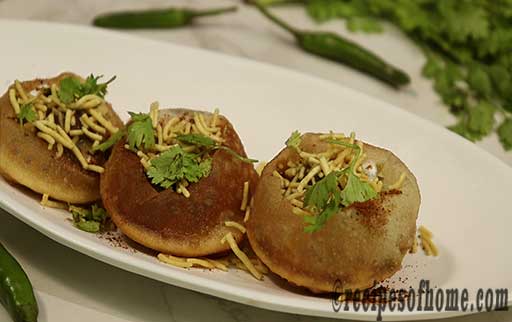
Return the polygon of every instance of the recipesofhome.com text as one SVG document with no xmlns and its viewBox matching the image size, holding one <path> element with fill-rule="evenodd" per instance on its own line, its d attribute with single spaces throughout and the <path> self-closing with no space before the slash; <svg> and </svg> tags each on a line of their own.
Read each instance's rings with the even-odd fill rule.
<svg viewBox="0 0 512 322">
<path fill-rule="evenodd" d="M 363 312 L 376 312 L 376 321 L 382 321 L 382 314 L 386 312 L 402 312 L 406 311 L 427 312 L 481 312 L 503 310 L 508 310 L 508 288 L 490 289 L 478 289 L 475 296 L 470 298 L 468 289 L 450 288 L 452 289 L 432 288 L 429 280 L 420 280 L 417 290 L 413 288 L 405 289 L 388 289 L 383 287 L 364 290 L 350 290 L 342 291 L 340 282 L 336 281 L 333 290 L 335 295 L 332 300 L 332 309 L 336 312 L 344 311 Z"/>
</svg>

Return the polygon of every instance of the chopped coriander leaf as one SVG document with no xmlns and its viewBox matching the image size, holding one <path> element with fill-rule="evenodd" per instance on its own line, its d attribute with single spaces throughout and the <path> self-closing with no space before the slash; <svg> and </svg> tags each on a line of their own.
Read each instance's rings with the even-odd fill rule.
<svg viewBox="0 0 512 322">
<path fill-rule="evenodd" d="M 100 232 L 108 217 L 108 215 L 105 209 L 95 204 L 89 208 L 85 208 L 73 206 L 70 206 L 70 212 L 72 213 L 73 221 L 74 225 L 79 229 L 91 233 L 95 233 Z"/>
<path fill-rule="evenodd" d="M 223 150 L 227 152 L 236 158 L 243 162 L 248 163 L 255 163 L 259 162 L 258 160 L 245 157 L 242 156 L 233 150 L 225 146 L 218 145 L 213 149 Z"/>
<path fill-rule="evenodd" d="M 503 146 L 506 150 L 512 150 L 512 119 L 508 118 L 499 126 L 497 132 L 500 140 Z"/>
<path fill-rule="evenodd" d="M 89 75 L 85 81 L 81 86 L 81 96 L 90 95 L 88 94 L 93 94 L 103 98 L 106 94 L 108 85 L 116 79 L 116 76 L 111 77 L 107 82 L 103 83 L 98 83 L 98 80 L 102 77 L 104 76 L 101 75 L 96 77 L 92 74 L 90 75 Z"/>
<path fill-rule="evenodd" d="M 331 216 L 339 211 L 344 207 L 348 207 L 356 202 L 364 202 L 376 198 L 378 194 L 369 183 L 362 180 L 354 174 L 354 170 L 355 164 L 362 151 L 358 145 L 336 140 L 327 140 L 328 143 L 341 145 L 355 150 L 358 156 L 354 158 L 349 166 L 341 171 L 332 172 L 307 189 L 304 198 L 304 206 L 316 211 L 320 213 L 315 216 L 305 216 L 304 220 L 311 225 L 305 227 L 304 232 L 313 232 L 319 230 Z M 339 185 L 339 178 L 343 176 L 347 176 L 347 182 L 342 191 Z"/>
<path fill-rule="evenodd" d="M 179 146 L 175 146 L 170 149 L 162 153 L 157 157 L 151 161 L 151 165 L 146 174 L 152 179 L 152 183 L 167 189 L 171 187 L 176 183 L 184 179 L 190 182 L 197 182 L 203 177 L 208 176 L 211 170 L 211 158 L 206 158 L 201 160 L 199 155 L 186 152 Z"/>
<path fill-rule="evenodd" d="M 338 194 L 341 192 L 338 186 L 338 176 L 339 174 L 335 172 L 331 172 L 331 173 L 315 183 L 315 184 L 307 189 L 304 198 L 304 205 L 307 207 L 311 207 L 314 209 L 319 210 L 324 209 L 334 194 Z"/>
<path fill-rule="evenodd" d="M 495 121 L 494 117 L 495 111 L 495 107 L 488 102 L 482 101 L 479 104 L 473 107 L 469 110 L 468 129 L 476 135 L 479 136 L 484 136 L 490 134 L 493 128 Z"/>
<path fill-rule="evenodd" d="M 177 136 L 177 140 L 183 143 L 193 145 L 200 147 L 205 147 L 210 150 L 224 150 L 226 151 L 236 158 L 244 162 L 249 163 L 254 163 L 258 162 L 258 160 L 247 158 L 242 156 L 231 149 L 225 146 L 220 145 L 212 139 L 204 135 L 200 134 L 188 134 L 186 135 L 181 135 Z"/>
<path fill-rule="evenodd" d="M 87 77 L 83 84 L 78 78 L 70 76 L 65 78 L 60 81 L 58 94 L 59 98 L 63 103 L 68 104 L 86 95 L 96 95 L 103 98 L 107 92 L 107 87 L 111 82 L 115 80 L 116 76 L 114 76 L 105 83 L 98 83 L 98 80 L 103 76 L 95 76 L 91 74 L 91 75 Z"/>
<path fill-rule="evenodd" d="M 100 231 L 101 229 L 101 225 L 99 222 L 95 221 L 77 221 L 79 222 L 75 222 L 75 226 L 79 229 L 86 232 L 92 233 L 96 233 Z"/>
<path fill-rule="evenodd" d="M 299 131 L 295 130 L 287 140 L 286 142 L 286 146 L 290 148 L 299 149 L 299 146 L 301 142 L 301 134 Z"/>
<path fill-rule="evenodd" d="M 137 113 L 129 112 L 132 121 L 127 130 L 127 138 L 129 146 L 133 150 L 141 148 L 144 144 L 144 148 L 148 149 L 153 147 L 155 144 L 155 140 L 154 133 L 152 125 L 152 121 L 149 114 L 141 113 Z"/>
<path fill-rule="evenodd" d="M 24 104 L 20 106 L 20 111 L 17 116 L 21 125 L 23 125 L 24 121 L 28 122 L 32 122 L 36 120 L 37 119 L 37 115 L 33 108 L 33 104 L 29 103 L 30 104 Z"/>
<path fill-rule="evenodd" d="M 181 135 L 177 136 L 177 140 L 183 143 L 203 147 L 214 147 L 217 143 L 212 139 L 204 135 L 200 134 L 187 134 L 185 135 Z"/>
<path fill-rule="evenodd" d="M 60 81 L 60 88 L 58 94 L 60 101 L 65 104 L 68 104 L 74 101 L 78 97 L 80 93 L 80 89 L 81 85 L 79 79 L 72 77 L 66 77 Z"/>
<path fill-rule="evenodd" d="M 341 202 L 346 208 L 355 202 L 364 202 L 373 199 L 377 197 L 377 193 L 369 183 L 362 180 L 358 177 L 351 170 L 346 172 L 348 177 L 346 185 L 341 193 Z"/>
<path fill-rule="evenodd" d="M 333 197 L 329 201 L 326 206 L 318 215 L 314 216 L 305 216 L 304 218 L 306 223 L 311 224 L 303 228 L 304 232 L 311 233 L 315 232 L 319 230 L 324 226 L 328 219 L 338 212 L 340 209 L 340 198 L 339 194 L 333 194 Z"/>
<path fill-rule="evenodd" d="M 104 152 L 106 151 L 114 145 L 124 136 L 125 132 L 124 130 L 118 130 L 116 133 L 111 135 L 107 140 L 100 144 L 92 147 L 92 151 L 99 151 L 97 150 Z"/>
</svg>

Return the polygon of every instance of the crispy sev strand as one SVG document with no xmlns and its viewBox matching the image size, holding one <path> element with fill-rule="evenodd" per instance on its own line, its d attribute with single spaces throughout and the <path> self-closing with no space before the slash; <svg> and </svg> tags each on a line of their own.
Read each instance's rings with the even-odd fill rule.
<svg viewBox="0 0 512 322">
<path fill-rule="evenodd" d="M 58 97 L 57 89 L 57 85 L 55 83 L 51 85 L 51 94 L 49 98 L 51 99 L 51 103 L 52 102 L 60 107 L 65 109 L 66 107 L 60 100 Z"/>
<path fill-rule="evenodd" d="M 204 128 L 199 119 L 199 116 L 197 112 L 195 112 L 194 115 L 194 123 L 195 127 L 199 133 L 204 135 L 208 137 L 210 137 L 210 133 Z"/>
<path fill-rule="evenodd" d="M 423 238 L 422 241 L 423 245 L 428 245 L 428 247 L 430 251 L 430 255 L 435 257 L 438 256 L 438 250 L 436 246 L 431 239 L 427 238 Z"/>
<path fill-rule="evenodd" d="M 83 126 L 82 125 L 82 130 L 85 135 L 93 140 L 103 141 L 103 137 L 100 135 L 96 133 L 89 131 L 87 127 Z"/>
<path fill-rule="evenodd" d="M 261 280 L 263 276 L 254 266 L 247 256 L 238 246 L 231 232 L 225 235 L 225 236 L 221 241 L 222 245 L 223 244 L 227 241 L 232 250 L 235 254 L 240 260 L 247 268 L 250 272 L 256 279 Z"/>
<path fill-rule="evenodd" d="M 424 251 L 427 256 L 431 256 L 432 255 L 432 251 L 429 244 L 426 241 L 426 239 L 422 238 L 421 237 L 422 247 Z"/>
<path fill-rule="evenodd" d="M 87 94 L 89 95 L 85 95 L 82 97 L 77 101 L 73 103 L 69 104 L 69 108 L 72 109 L 89 109 L 94 108 L 98 106 L 104 102 L 104 100 L 98 96 L 94 94 Z"/>
<path fill-rule="evenodd" d="M 32 123 L 34 124 L 34 126 L 40 130 L 40 131 L 49 135 L 53 137 L 57 142 L 61 144 L 65 147 L 70 149 L 74 146 L 71 143 L 58 133 L 54 130 L 48 127 L 41 121 L 36 121 Z"/>
<path fill-rule="evenodd" d="M 97 124 L 92 120 L 85 114 L 81 114 L 83 115 L 79 119 L 83 122 L 81 123 L 91 128 L 95 131 L 101 134 L 105 134 L 106 133 L 106 129 L 103 127 Z"/>
<path fill-rule="evenodd" d="M 331 171 L 330 165 L 328 164 L 327 159 L 323 156 L 321 156 L 319 160 L 320 161 L 320 165 L 321 169 L 325 176 L 327 176 Z"/>
<path fill-rule="evenodd" d="M 291 204 L 295 206 L 300 208 L 304 208 L 304 204 L 303 202 L 296 199 L 292 199 L 290 202 L 291 202 Z"/>
<path fill-rule="evenodd" d="M 242 225 L 234 221 L 225 221 L 225 226 L 230 227 L 236 228 L 237 229 L 244 234 L 246 233 L 246 228 Z"/>
<path fill-rule="evenodd" d="M 406 173 L 404 171 L 400 176 L 398 180 L 393 184 L 388 187 L 389 190 L 397 189 L 401 188 L 402 185 L 406 177 Z"/>
<path fill-rule="evenodd" d="M 62 144 L 58 143 L 57 143 L 57 147 L 56 158 L 60 158 L 63 154 L 64 150 Z"/>
<path fill-rule="evenodd" d="M 303 191 L 305 187 L 311 179 L 313 179 L 316 174 L 320 172 L 320 166 L 315 166 L 315 167 L 311 169 L 307 175 L 302 179 L 298 187 L 297 188 L 298 191 Z"/>
<path fill-rule="evenodd" d="M 42 195 L 42 198 L 40 202 L 41 205 L 47 207 L 61 209 L 68 209 L 68 206 L 65 204 L 60 202 L 49 200 L 49 194 L 46 194 L 46 193 Z"/>
<path fill-rule="evenodd" d="M 150 103 L 150 116 L 152 123 L 152 127 L 155 128 L 157 127 L 159 111 L 159 102 L 157 101 Z"/>
<path fill-rule="evenodd" d="M 12 88 L 9 91 L 9 97 L 11 105 L 12 106 L 14 110 L 16 115 L 18 115 L 20 112 L 20 107 L 16 97 L 16 90 Z"/>
<path fill-rule="evenodd" d="M 249 205 L 246 210 L 245 215 L 243 220 L 244 222 L 248 222 L 249 218 L 250 218 L 251 208 Z"/>
<path fill-rule="evenodd" d="M 105 128 L 112 134 L 115 134 L 118 130 L 118 128 L 114 126 L 113 125 L 111 122 L 106 119 L 105 118 L 97 109 L 92 109 L 88 111 L 95 120 Z"/>
<path fill-rule="evenodd" d="M 38 118 L 40 120 L 44 120 L 45 116 L 45 113 L 43 111 L 39 110 L 37 110 Z"/>
<path fill-rule="evenodd" d="M 216 126 L 217 120 L 218 120 L 219 112 L 220 112 L 218 108 L 215 108 L 211 119 L 211 124 L 209 125 L 213 128 L 217 127 Z"/>
<path fill-rule="evenodd" d="M 418 229 L 419 232 L 421 236 L 426 237 L 424 238 L 432 239 L 433 235 L 433 233 L 428 229 L 425 226 L 421 225 Z"/>
<path fill-rule="evenodd" d="M 71 130 L 69 131 L 69 135 L 74 136 L 81 136 L 83 133 L 83 131 L 79 129 L 74 129 L 76 130 Z"/>
<path fill-rule="evenodd" d="M 178 186 L 182 194 L 187 198 L 191 197 L 190 196 L 190 193 L 183 183 L 179 183 Z"/>
<path fill-rule="evenodd" d="M 292 211 L 295 215 L 302 216 L 312 216 L 312 214 L 306 211 L 301 208 L 297 207 L 294 206 L 292 210 Z"/>
<path fill-rule="evenodd" d="M 91 164 L 89 164 L 88 163 L 87 170 L 90 170 L 101 174 L 102 173 L 104 172 L 104 168 L 100 166 Z"/>
<path fill-rule="evenodd" d="M 21 98 L 23 102 L 23 103 L 27 103 L 28 97 L 26 93 L 19 80 L 16 80 L 15 83 L 15 87 Z"/>
<path fill-rule="evenodd" d="M 40 138 L 44 140 L 50 144 L 52 145 L 55 144 L 55 139 L 51 136 L 47 134 L 42 132 L 38 132 L 37 135 Z"/>
<path fill-rule="evenodd" d="M 241 204 L 240 210 L 245 211 L 246 209 L 249 197 L 249 181 L 245 181 L 243 187 L 243 198 Z"/>
<path fill-rule="evenodd" d="M 73 112 L 72 110 L 68 109 L 67 109 L 65 115 L 64 129 L 67 134 L 70 130 L 71 126 L 71 119 Z"/>
<path fill-rule="evenodd" d="M 287 200 L 291 200 L 302 196 L 303 194 L 304 196 L 305 191 L 299 191 L 295 192 L 291 194 L 286 197 Z"/>
<path fill-rule="evenodd" d="M 75 155 L 84 169 L 87 169 L 88 163 L 85 159 L 78 147 L 76 145 L 72 145 L 74 146 L 71 148 L 72 151 Z"/>
<path fill-rule="evenodd" d="M 142 158 L 141 157 L 140 162 L 143 166 L 146 169 L 144 170 L 148 170 L 149 169 L 151 165 L 150 164 L 146 159 Z M 129 150 L 129 147 L 128 148 Z"/>
<path fill-rule="evenodd" d="M 214 133 L 218 131 L 219 131 L 219 129 L 214 127 L 209 127 L 204 117 L 204 114 L 202 113 L 198 113 L 198 117 L 200 122 L 204 129 L 208 131 L 209 132 Z"/>
<path fill-rule="evenodd" d="M 228 271 L 228 267 L 223 263 L 217 260 L 209 259 L 204 259 L 213 265 L 214 267 L 223 271 Z"/>
<path fill-rule="evenodd" d="M 47 106 L 41 103 L 35 103 L 34 106 L 36 109 L 37 110 L 44 112 L 46 112 L 48 110 Z"/>
<path fill-rule="evenodd" d="M 161 261 L 161 262 L 175 266 L 183 268 L 189 268 L 193 266 L 193 264 L 185 261 L 183 261 L 174 256 L 161 253 L 156 257 Z"/>
<path fill-rule="evenodd" d="M 187 258 L 186 261 L 187 263 L 191 263 L 192 265 L 196 265 L 201 266 L 205 268 L 212 269 L 216 268 L 215 267 L 213 264 L 208 261 L 204 259 L 192 258 Z"/>
<path fill-rule="evenodd" d="M 164 125 L 163 130 L 162 132 L 164 141 L 168 141 L 170 138 L 171 127 L 179 121 L 179 117 L 175 116 L 173 117 L 167 121 L 168 122 Z"/>
</svg>

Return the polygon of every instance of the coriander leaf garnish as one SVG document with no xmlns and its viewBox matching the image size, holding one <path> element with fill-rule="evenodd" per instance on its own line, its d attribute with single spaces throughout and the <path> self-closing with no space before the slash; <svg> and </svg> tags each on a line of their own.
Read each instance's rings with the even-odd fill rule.
<svg viewBox="0 0 512 322">
<path fill-rule="evenodd" d="M 177 145 L 162 153 L 156 158 L 151 160 L 151 165 L 146 174 L 152 179 L 152 183 L 167 189 L 176 183 L 184 179 L 191 183 L 196 182 L 203 177 L 208 176 L 211 170 L 211 158 L 205 158 L 201 160 L 200 156 L 196 154 L 186 152 L 179 146 Z"/>
<path fill-rule="evenodd" d="M 338 175 L 336 172 L 332 172 L 317 182 L 306 191 L 304 198 L 304 205 L 307 207 L 311 207 L 317 210 L 324 209 L 334 194 L 339 194 L 340 192 L 338 185 Z"/>
<path fill-rule="evenodd" d="M 348 177 L 346 185 L 341 193 L 342 206 L 348 207 L 355 202 L 364 202 L 373 199 L 377 196 L 377 193 L 369 183 L 362 180 L 353 173 L 353 171 L 346 171 Z"/>
<path fill-rule="evenodd" d="M 247 158 L 242 156 L 228 147 L 220 145 L 212 139 L 204 135 L 200 134 L 187 134 L 185 135 L 179 135 L 176 139 L 181 142 L 187 144 L 194 145 L 200 147 L 205 147 L 211 151 L 216 150 L 224 150 L 229 153 L 236 158 L 244 162 L 249 163 L 254 163 L 258 162 L 258 160 Z"/>
<path fill-rule="evenodd" d="M 321 229 L 330 217 L 335 214 L 340 210 L 340 198 L 339 194 L 335 193 L 326 205 L 318 215 L 314 216 L 305 216 L 304 218 L 306 223 L 311 224 L 303 228 L 304 232 L 311 233 L 315 232 Z"/>
<path fill-rule="evenodd" d="M 378 194 L 370 184 L 362 180 L 354 174 L 356 161 L 361 156 L 362 150 L 358 145 L 336 140 L 327 140 L 328 143 L 339 145 L 356 150 L 357 155 L 349 166 L 341 171 L 332 172 L 307 189 L 304 198 L 304 206 L 319 213 L 317 215 L 309 216 L 304 216 L 304 221 L 309 225 L 304 228 L 304 231 L 309 233 L 317 231 L 321 228 L 332 215 L 337 213 L 345 207 L 348 207 L 355 202 L 364 202 L 376 198 Z M 342 176 L 346 176 L 346 183 L 342 191 L 338 182 Z"/>
<path fill-rule="evenodd" d="M 124 130 L 118 130 L 117 132 L 113 134 L 106 140 L 102 143 L 98 145 L 92 147 L 92 151 L 99 151 L 97 150 L 104 152 L 110 148 L 114 145 L 124 136 L 125 132 Z"/>
<path fill-rule="evenodd" d="M 63 103 L 68 104 L 86 95 L 96 95 L 103 98 L 107 92 L 107 87 L 111 82 L 115 80 L 116 76 L 114 76 L 105 83 L 98 83 L 98 81 L 103 75 L 95 76 L 91 73 L 82 84 L 78 78 L 70 76 L 65 78 L 60 81 L 58 94 L 59 98 Z"/>
<path fill-rule="evenodd" d="M 185 135 L 178 135 L 176 139 L 181 142 L 187 144 L 193 145 L 201 147 L 214 147 L 217 143 L 212 139 L 204 135 L 200 134 L 187 134 Z"/>
<path fill-rule="evenodd" d="M 301 134 L 299 131 L 295 130 L 287 140 L 286 142 L 286 146 L 290 148 L 293 148 L 297 150 L 299 149 L 299 146 L 301 142 Z"/>
<path fill-rule="evenodd" d="M 79 79 L 72 77 L 66 77 L 60 81 L 60 88 L 58 92 L 59 99 L 63 103 L 68 104 L 74 101 L 80 94 L 80 89 L 81 85 Z"/>
<path fill-rule="evenodd" d="M 106 222 L 109 216 L 105 209 L 95 204 L 89 209 L 74 206 L 70 206 L 69 210 L 72 214 L 73 220 L 74 225 L 79 229 L 91 233 L 96 233 L 100 231 L 102 227 Z"/>
<path fill-rule="evenodd" d="M 23 125 L 24 121 L 28 122 L 32 122 L 36 120 L 37 119 L 37 115 L 33 108 L 33 104 L 29 103 L 30 104 L 24 104 L 20 106 L 20 111 L 17 116 L 21 125 Z"/>
<path fill-rule="evenodd" d="M 151 117 L 147 114 L 143 113 L 137 113 L 129 112 L 132 121 L 127 130 L 127 138 L 129 146 L 132 150 L 139 149 L 144 145 L 144 148 L 148 149 L 152 148 L 155 144 L 155 140 Z"/>
<path fill-rule="evenodd" d="M 504 121 L 498 128 L 497 132 L 499 137 L 502 144 L 506 150 L 511 150 L 512 148 L 512 119 L 509 118 Z"/>
<path fill-rule="evenodd" d="M 92 94 L 96 95 L 102 98 L 106 95 L 107 91 L 107 86 L 116 79 L 116 76 L 111 77 L 107 82 L 103 83 L 98 83 L 98 80 L 103 77 L 103 75 L 97 76 L 95 76 L 92 74 L 88 76 L 83 84 L 81 84 L 81 96 Z"/>
</svg>

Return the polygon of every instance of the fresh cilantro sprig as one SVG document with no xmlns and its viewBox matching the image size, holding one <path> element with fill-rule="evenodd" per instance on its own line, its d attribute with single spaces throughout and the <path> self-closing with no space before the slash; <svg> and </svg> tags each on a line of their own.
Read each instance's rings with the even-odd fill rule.
<svg viewBox="0 0 512 322">
<path fill-rule="evenodd" d="M 176 139 L 181 142 L 187 144 L 194 145 L 206 148 L 208 152 L 215 150 L 223 150 L 227 152 L 236 158 L 244 162 L 249 163 L 255 163 L 259 161 L 254 159 L 253 159 L 242 156 L 230 148 L 217 143 L 217 142 L 210 138 L 204 135 L 200 134 L 192 133 L 194 134 L 179 135 Z"/>
<path fill-rule="evenodd" d="M 17 116 L 21 126 L 25 121 L 28 122 L 33 122 L 37 119 L 37 115 L 34 109 L 33 104 L 29 103 L 28 104 L 24 104 L 20 106 L 20 111 Z"/>
<path fill-rule="evenodd" d="M 296 130 L 292 132 L 291 136 L 287 139 L 285 144 L 286 144 L 287 147 L 292 148 L 296 150 L 299 150 L 299 147 L 302 139 L 301 138 L 301 133 L 298 131 Z"/>
<path fill-rule="evenodd" d="M 155 139 L 151 117 L 148 115 L 150 114 L 129 112 L 131 118 L 131 122 L 127 129 L 127 139 L 130 149 L 135 150 L 142 148 L 148 149 L 152 148 L 155 144 Z"/>
<path fill-rule="evenodd" d="M 74 225 L 79 229 L 91 233 L 96 233 L 101 231 L 105 226 L 109 217 L 109 216 L 105 209 L 95 204 L 88 208 L 84 208 L 73 206 L 70 207 L 70 212 L 72 213 L 73 221 Z"/>
<path fill-rule="evenodd" d="M 152 183 L 161 187 L 167 189 L 184 179 L 185 180 L 192 183 L 197 182 L 202 178 L 208 176 L 211 170 L 212 162 L 210 157 L 203 158 L 198 154 L 190 153 L 183 150 L 179 145 L 175 145 L 170 149 L 162 153 L 157 157 L 151 161 L 151 165 L 147 172 L 148 177 L 152 179 Z"/>
<path fill-rule="evenodd" d="M 456 124 L 448 128 L 471 141 L 477 141 L 496 132 L 505 150 L 512 150 L 512 132 L 508 130 L 512 114 L 512 2 L 507 0 L 484 1 L 476 0 L 443 1 L 433 0 L 412 1 L 408 0 L 307 0 L 300 1 L 285 0 L 267 0 L 259 2 L 268 5 L 287 3 L 302 3 L 310 16 L 316 21 L 320 23 L 335 19 L 343 19 L 350 31 L 377 32 L 385 30 L 383 22 L 390 22 L 401 30 L 424 52 L 426 59 L 423 69 L 423 75 L 432 80 L 434 89 L 444 103 L 457 118 Z"/>
<path fill-rule="evenodd" d="M 307 225 L 304 229 L 305 232 L 311 233 L 320 230 L 330 217 L 338 212 L 345 207 L 348 207 L 356 202 L 364 202 L 376 198 L 378 194 L 369 183 L 362 180 L 354 174 L 354 169 L 357 158 L 361 156 L 361 149 L 358 145 L 336 140 L 327 140 L 328 143 L 340 145 L 354 150 L 357 155 L 348 167 L 340 171 L 333 171 L 310 187 L 306 191 L 304 198 L 304 206 L 317 213 L 317 215 L 309 216 L 305 216 L 304 220 Z M 342 176 L 346 176 L 346 183 L 342 190 L 340 187 L 339 182 Z"/>
<path fill-rule="evenodd" d="M 113 134 L 106 140 L 102 143 L 92 147 L 92 152 L 99 151 L 105 152 L 106 151 L 118 142 L 126 133 L 124 129 L 123 130 L 119 130 L 115 133 Z"/>
<path fill-rule="evenodd" d="M 103 98 L 106 94 L 108 85 L 115 80 L 116 76 L 114 76 L 104 83 L 98 83 L 98 80 L 104 76 L 101 75 L 99 76 L 89 75 L 83 83 L 78 78 L 70 76 L 65 78 L 60 81 L 58 94 L 59 98 L 63 103 L 67 104 L 71 103 L 80 98 L 86 95 L 93 94 Z"/>
</svg>

